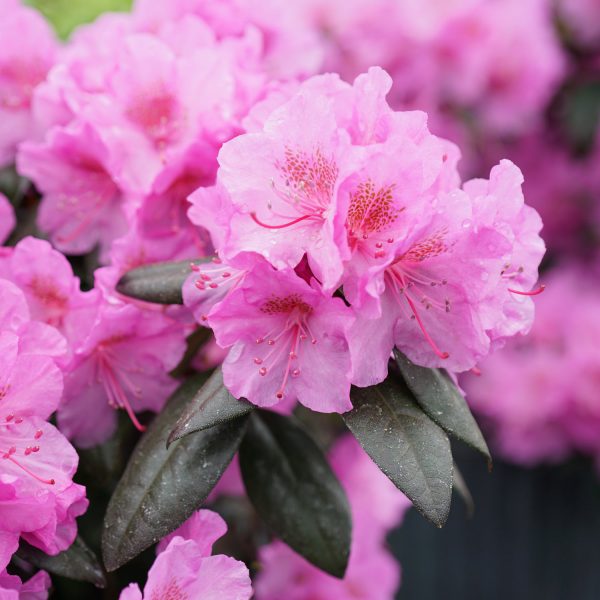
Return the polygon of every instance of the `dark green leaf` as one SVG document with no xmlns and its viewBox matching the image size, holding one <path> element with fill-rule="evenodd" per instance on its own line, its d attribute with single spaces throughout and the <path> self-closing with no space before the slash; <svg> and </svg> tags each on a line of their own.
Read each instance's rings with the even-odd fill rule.
<svg viewBox="0 0 600 600">
<path fill-rule="evenodd" d="M 454 462 L 453 473 L 453 485 L 454 489 L 462 499 L 465 505 L 467 513 L 467 517 L 471 518 L 474 514 L 475 506 L 472 495 L 460 471 Z"/>
<path fill-rule="evenodd" d="M 121 294 L 141 300 L 161 304 L 183 304 L 182 291 L 183 284 L 191 272 L 190 263 L 199 264 L 211 261 L 211 257 L 175 262 L 168 262 L 145 265 L 131 270 L 124 274 L 117 284 L 117 291 Z"/>
<path fill-rule="evenodd" d="M 463 396 L 445 372 L 439 369 L 426 368 L 415 365 L 406 356 L 395 350 L 396 362 L 407 385 L 413 394 L 417 402 L 430 418 L 451 435 L 473 447 L 480 452 L 491 462 L 491 457 L 485 440 Z"/>
<path fill-rule="evenodd" d="M 91 583 L 96 586 L 102 588 L 106 587 L 106 580 L 104 572 L 96 556 L 80 537 L 77 537 L 71 547 L 55 556 L 50 556 L 25 542 L 21 542 L 18 552 L 18 556 L 36 567 L 57 575 L 80 581 Z"/>
<path fill-rule="evenodd" d="M 253 410 L 254 405 L 243 399 L 239 400 L 235 399 L 224 386 L 222 371 L 219 367 L 199 391 L 193 396 L 184 409 L 175 427 L 169 436 L 167 443 L 169 445 L 189 434 L 209 428 L 247 414 Z"/>
<path fill-rule="evenodd" d="M 399 489 L 403 491 L 421 513 L 440 528 L 445 522 L 450 508 L 452 485 L 452 458 L 449 440 L 446 435 L 419 407 L 402 381 L 389 377 L 384 383 L 368 388 L 352 388 L 353 409 L 343 415 L 347 425 L 364 449 Z"/>
<path fill-rule="evenodd" d="M 342 488 L 321 451 L 312 439 L 301 427 L 296 419 L 268 412 L 260 411 L 252 414 L 249 427 L 240 449 L 240 465 L 247 492 L 257 511 L 273 532 L 293 549 L 319 568 L 337 577 L 343 577 L 348 563 L 351 538 L 351 517 L 348 501 Z"/>
<path fill-rule="evenodd" d="M 232 459 L 239 445 L 246 427 L 246 417 L 226 422 L 176 442 L 167 449 L 166 441 L 182 411 L 191 398 L 203 385 L 206 377 L 198 376 L 184 383 L 174 394 L 165 408 L 155 419 L 137 445 L 110 501 L 105 518 L 102 543 L 104 562 L 109 572 L 116 569 L 172 531 L 191 515 L 206 498 Z"/>
</svg>

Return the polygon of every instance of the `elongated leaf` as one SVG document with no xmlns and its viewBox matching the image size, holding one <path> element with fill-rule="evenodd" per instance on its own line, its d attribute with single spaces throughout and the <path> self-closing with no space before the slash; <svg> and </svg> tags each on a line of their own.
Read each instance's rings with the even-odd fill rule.
<svg viewBox="0 0 600 600">
<path fill-rule="evenodd" d="M 422 514 L 440 528 L 445 522 L 450 508 L 452 485 L 452 458 L 449 440 L 444 432 L 418 406 L 403 382 L 390 377 L 384 383 L 368 388 L 352 388 L 353 409 L 342 415 L 351 431 L 368 454 L 400 490 L 404 492 Z"/>
<path fill-rule="evenodd" d="M 224 385 L 222 371 L 219 367 L 193 397 L 184 410 L 175 427 L 169 436 L 167 443 L 169 445 L 175 441 L 189 434 L 209 428 L 247 414 L 253 410 L 254 405 L 245 400 L 238 400 L 231 395 Z"/>
<path fill-rule="evenodd" d="M 165 408 L 155 419 L 137 445 L 110 501 L 105 518 L 102 543 L 104 560 L 107 570 L 112 571 L 119 567 L 172 531 L 191 515 L 206 498 L 232 459 L 239 445 L 246 427 L 246 416 L 227 422 L 175 442 L 167 450 L 166 441 L 185 405 L 203 385 L 205 377 L 199 376 L 183 384 L 174 394 Z"/>
<path fill-rule="evenodd" d="M 316 566 L 337 577 L 343 577 L 348 563 L 351 538 L 351 519 L 349 505 L 344 492 L 322 452 L 294 418 L 261 411 L 252 414 L 248 430 L 240 449 L 240 462 L 242 474 L 248 495 L 262 518 L 278 537 Z"/>
<path fill-rule="evenodd" d="M 121 294 L 141 300 L 161 304 L 183 304 L 182 291 L 183 284 L 191 272 L 190 263 L 199 264 L 211 261 L 211 257 L 198 259 L 174 262 L 157 263 L 134 268 L 123 275 L 117 284 L 116 289 Z"/>
<path fill-rule="evenodd" d="M 81 538 L 77 537 L 71 547 L 55 556 L 50 556 L 38 549 L 22 541 L 18 551 L 18 556 L 38 568 L 43 569 L 51 573 L 79 581 L 91 583 L 97 587 L 103 588 L 107 585 L 103 569 L 94 553 Z"/>
<path fill-rule="evenodd" d="M 473 447 L 480 452 L 491 462 L 491 457 L 485 440 L 463 396 L 445 372 L 439 369 L 426 368 L 415 365 L 406 356 L 395 350 L 396 362 L 407 385 L 413 394 L 417 402 L 430 418 L 451 435 Z"/>
<path fill-rule="evenodd" d="M 475 504 L 471 493 L 462 474 L 454 462 L 453 473 L 453 485 L 454 489 L 462 499 L 465 505 L 467 517 L 471 518 L 473 516 L 475 509 Z"/>
</svg>

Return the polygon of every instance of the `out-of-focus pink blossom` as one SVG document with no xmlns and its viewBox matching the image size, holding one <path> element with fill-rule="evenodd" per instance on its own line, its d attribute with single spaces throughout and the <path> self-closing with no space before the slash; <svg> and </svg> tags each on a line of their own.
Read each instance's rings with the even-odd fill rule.
<svg viewBox="0 0 600 600">
<path fill-rule="evenodd" d="M 330 454 L 332 466 L 345 489 L 350 502 L 353 520 L 353 536 L 349 564 L 344 578 L 340 580 L 326 574 L 307 562 L 282 542 L 276 541 L 264 546 L 260 552 L 261 569 L 255 582 L 256 600 L 279 600 L 283 598 L 291 600 L 328 600 L 333 598 L 341 600 L 391 600 L 400 582 L 399 566 L 384 546 L 386 533 L 401 521 L 405 512 L 411 505 L 409 500 L 385 477 L 352 437 L 346 436 L 337 442 Z"/>
<path fill-rule="evenodd" d="M 500 454 L 511 460 L 525 465 L 562 460 L 574 452 L 583 452 L 598 458 L 600 454 L 597 432 L 600 425 L 600 405 L 595 390 L 600 372 L 598 304 L 600 297 L 600 287 L 593 283 L 581 267 L 571 266 L 558 268 L 546 278 L 547 288 L 537 302 L 536 322 L 527 338 L 518 336 L 509 342 L 504 349 L 481 363 L 481 376 L 467 375 L 460 379 L 469 402 L 488 427 L 493 445 Z M 565 310 L 565 306 L 576 306 L 578 310 Z"/>
<path fill-rule="evenodd" d="M 576 45 L 585 47 L 596 48 L 600 45 L 600 3 L 596 0 L 558 0 L 558 15 L 563 20 L 573 39 L 573 41 Z"/>
<path fill-rule="evenodd" d="M 39 134 L 31 110 L 32 96 L 35 89 L 45 78 L 57 55 L 58 43 L 48 23 L 38 12 L 23 5 L 18 0 L 0 0 L 0 9 L 2 17 L 0 23 L 0 38 L 2 42 L 2 51 L 0 57 L 0 121 L 2 125 L 0 132 L 0 168 L 13 162 L 18 144 Z"/>
<path fill-rule="evenodd" d="M 63 254 L 57 251 L 46 241 L 30 237 L 20 241 L 9 256 L 2 261 L 5 277 L 17 285 L 24 294 L 33 319 L 49 324 L 58 329 L 66 338 L 71 348 L 76 347 L 87 334 L 94 320 L 99 300 L 98 291 L 81 292 L 79 279 L 74 276 L 71 266 Z"/>
<path fill-rule="evenodd" d="M 226 524 L 220 516 L 208 510 L 200 510 L 174 532 L 163 540 L 157 548 L 158 555 L 148 574 L 148 580 L 142 593 L 137 584 L 131 584 L 120 594 L 120 600 L 151 600 L 155 598 L 200 598 L 208 600 L 249 600 L 252 595 L 252 588 L 247 567 L 241 562 L 224 555 L 211 556 L 212 544 L 226 532 Z"/>
<path fill-rule="evenodd" d="M 33 181 L 43 196 L 39 214 L 39 226 L 49 234 L 54 245 L 61 251 L 73 254 L 81 254 L 91 251 L 99 242 L 105 255 L 111 242 L 126 230 L 122 193 L 109 172 L 109 156 L 107 147 L 94 129 L 85 123 L 75 121 L 65 128 L 52 128 L 43 142 L 30 142 L 22 145 L 18 157 L 18 171 Z"/>
</svg>

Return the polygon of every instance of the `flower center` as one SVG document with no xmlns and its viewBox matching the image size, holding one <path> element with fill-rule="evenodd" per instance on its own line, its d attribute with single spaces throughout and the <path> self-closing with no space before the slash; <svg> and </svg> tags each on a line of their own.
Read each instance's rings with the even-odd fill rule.
<svg viewBox="0 0 600 600">
<path fill-rule="evenodd" d="M 257 355 L 253 360 L 258 367 L 259 375 L 266 376 L 269 370 L 275 367 L 282 360 L 286 361 L 281 383 L 276 393 L 277 399 L 283 399 L 289 378 L 299 378 L 302 370 L 296 365 L 301 352 L 306 350 L 305 346 L 308 341 L 313 345 L 317 344 L 317 339 L 311 330 L 309 320 L 314 309 L 304 301 L 299 294 L 292 294 L 285 297 L 273 297 L 266 301 L 259 310 L 264 313 L 276 317 L 278 324 L 270 331 L 256 339 L 257 346 L 261 346 L 266 342 L 266 352 L 261 356 Z M 280 320 L 282 315 L 287 315 L 284 321 Z"/>
<path fill-rule="evenodd" d="M 419 263 L 430 257 L 437 256 L 446 251 L 446 247 L 443 241 L 443 231 L 412 246 L 406 253 L 398 258 L 385 272 L 386 287 L 390 289 L 401 306 L 404 304 L 402 298 L 407 302 L 410 312 L 410 319 L 416 321 L 427 342 L 438 357 L 446 360 L 449 356 L 448 352 L 441 351 L 427 330 L 419 312 L 419 306 L 425 310 L 436 309 L 445 314 L 451 312 L 451 303 L 446 296 L 443 301 L 433 298 L 430 291 L 433 288 L 439 288 L 447 285 L 447 279 L 437 280 L 424 273 Z"/>
<path fill-rule="evenodd" d="M 43 435 L 43 430 L 36 430 L 30 444 L 22 445 L 18 447 L 15 445 L 10 445 L 5 449 L 0 449 L 0 460 L 4 460 L 9 461 L 38 482 L 49 485 L 54 485 L 56 481 L 52 478 L 47 479 L 38 475 L 25 464 L 27 457 L 40 453 L 40 448 L 39 441 Z M 10 436 L 16 433 L 18 428 L 24 424 L 23 418 L 10 414 L 4 417 L 4 422 L 0 424 L 0 439 Z M 4 432 L 4 437 L 1 433 Z"/>
<path fill-rule="evenodd" d="M 122 338 L 116 337 L 100 343 L 97 348 L 97 376 L 104 388 L 110 406 L 116 409 L 120 408 L 125 410 L 135 427 L 140 431 L 145 431 L 145 427 L 139 422 L 131 406 L 128 394 L 132 394 L 136 398 L 140 398 L 142 393 L 141 389 L 131 381 L 130 375 L 143 373 L 142 368 L 124 368 L 111 346 L 112 342 L 117 342 Z"/>
<path fill-rule="evenodd" d="M 274 223 L 265 223 L 254 212 L 250 215 L 257 224 L 268 229 L 280 229 L 292 226 L 304 221 L 311 220 L 319 223 L 323 221 L 325 211 L 330 205 L 339 172 L 337 165 L 332 159 L 327 158 L 318 147 L 312 155 L 300 150 L 293 150 L 289 147 L 285 149 L 283 162 L 277 161 L 275 165 L 281 176 L 283 183 L 283 190 L 272 179 L 271 186 L 281 203 L 281 212 L 276 212 L 269 201 L 268 208 L 274 216 L 283 221 Z"/>
</svg>

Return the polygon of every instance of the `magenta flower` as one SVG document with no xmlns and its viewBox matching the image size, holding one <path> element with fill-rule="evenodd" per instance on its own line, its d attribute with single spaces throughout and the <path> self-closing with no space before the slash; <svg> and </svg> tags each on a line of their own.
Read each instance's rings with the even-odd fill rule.
<svg viewBox="0 0 600 600">
<path fill-rule="evenodd" d="M 0 57 L 0 121 L 3 125 L 0 134 L 0 168 L 13 162 L 18 144 L 39 134 L 31 109 L 32 96 L 35 89 L 45 78 L 56 57 L 58 44 L 50 26 L 38 12 L 21 4 L 19 0 L 1 0 L 0 7 L 2 18 L 0 25 L 0 39 L 2 39 L 2 53 Z"/>
<path fill-rule="evenodd" d="M 0 244 L 4 243 L 14 228 L 16 223 L 15 216 L 11 205 L 7 198 L 0 192 Z"/>
<path fill-rule="evenodd" d="M 83 340 L 95 318 L 99 297 L 97 291 L 81 292 L 79 279 L 74 276 L 71 266 L 63 254 L 53 249 L 49 242 L 27 236 L 18 243 L 11 254 L 4 262 L 5 276 L 18 286 L 25 296 L 32 318 L 53 326 L 63 334 L 72 348 Z"/>
<path fill-rule="evenodd" d="M 485 303 L 486 330 L 489 337 L 497 345 L 505 339 L 518 333 L 527 333 L 533 322 L 534 305 L 531 297 L 543 292 L 543 287 L 531 290 L 538 278 L 538 268 L 545 252 L 545 245 L 539 234 L 543 223 L 535 209 L 525 204 L 522 190 L 523 176 L 520 170 L 508 160 L 504 160 L 491 171 L 489 180 L 475 180 L 465 183 L 464 188 L 473 201 L 474 220 L 479 229 L 501 234 L 509 244 L 495 246 L 491 240 L 488 246 L 489 251 L 503 261 L 500 273 L 501 278 L 496 289 L 491 289 Z"/>
<path fill-rule="evenodd" d="M 52 128 L 43 142 L 32 142 L 21 145 L 17 161 L 19 172 L 31 179 L 43 195 L 39 218 L 40 227 L 49 234 L 54 245 L 61 251 L 74 254 L 83 254 L 93 249 L 100 242 L 105 255 L 113 240 L 125 231 L 125 218 L 122 206 L 122 193 L 108 171 L 109 156 L 107 148 L 94 129 L 87 124 L 75 121 L 66 128 Z"/>
<path fill-rule="evenodd" d="M 23 295 L 12 283 L 0 279 L 0 289 L 3 300 L 0 320 L 0 457 L 3 467 L 0 479 L 0 569 L 5 567 L 21 536 L 32 544 L 53 555 L 70 546 L 76 534 L 75 518 L 87 510 L 86 490 L 72 481 L 78 462 L 77 454 L 60 432 L 45 420 L 58 408 L 62 393 L 62 374 L 51 355 L 45 354 L 45 348 L 55 350 L 58 331 L 52 339 L 48 334 L 49 326 L 37 327 L 35 322 L 28 322 L 27 304 Z M 36 344 L 35 336 L 39 333 L 41 337 Z"/>
<path fill-rule="evenodd" d="M 160 543 L 157 549 L 158 556 L 148 574 L 148 580 L 142 593 L 137 584 L 132 584 L 121 592 L 120 600 L 151 600 L 155 598 L 184 599 L 201 598 L 205 600 L 249 600 L 252 595 L 252 588 L 247 567 L 241 562 L 224 555 L 211 556 L 212 544 L 226 532 L 226 524 L 220 516 L 208 510 L 200 510 L 178 529 Z"/>
<path fill-rule="evenodd" d="M 219 154 L 219 180 L 230 196 L 235 211 L 231 218 L 230 233 L 222 250 L 224 260 L 242 251 L 253 251 L 261 254 L 278 269 L 295 267 L 306 252 L 312 269 L 328 291 L 337 286 L 343 270 L 342 263 L 347 254 L 343 225 L 338 208 L 338 188 L 354 162 L 349 136 L 337 126 L 333 103 L 328 97 L 299 92 L 296 96 L 273 112 L 265 122 L 263 131 L 239 136 L 223 146 Z"/>
<path fill-rule="evenodd" d="M 0 572 L 0 597 L 4 600 L 47 600 L 51 582 L 50 578 L 46 572 L 42 571 L 37 573 L 27 581 L 24 584 L 19 577 Z"/>
<path fill-rule="evenodd" d="M 351 364 L 346 334 L 352 322 L 351 313 L 340 298 L 333 298 L 324 293 L 314 280 L 310 285 L 291 271 L 276 271 L 266 264 L 258 264 L 245 278 L 242 284 L 233 291 L 208 314 L 208 323 L 213 329 L 219 345 L 231 348 L 223 367 L 225 384 L 236 398 L 243 397 L 260 406 L 271 406 L 283 400 L 290 401 L 296 400 L 313 409 L 324 412 L 343 412 L 352 408 L 349 397 Z"/>
<path fill-rule="evenodd" d="M 59 425 L 62 431 L 79 446 L 88 447 L 103 442 L 110 436 L 116 424 L 116 416 L 113 409 L 125 409 L 137 429 L 144 430 L 134 413 L 145 410 L 159 411 L 177 383 L 168 374 L 178 363 L 185 348 L 185 334 L 181 325 L 159 312 L 143 310 L 133 305 L 111 304 L 105 301 L 101 305 L 89 335 L 77 350 L 71 367 L 65 378 L 65 401 L 58 414 Z"/>
</svg>

